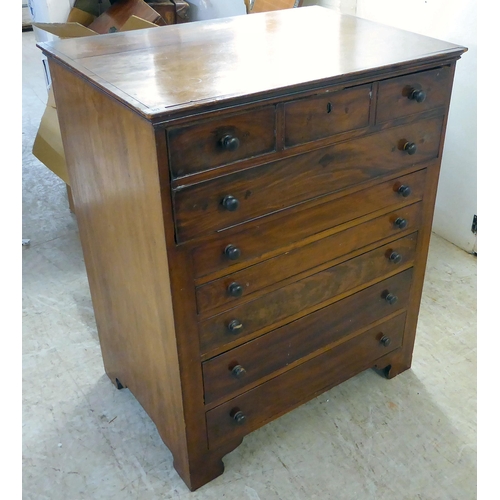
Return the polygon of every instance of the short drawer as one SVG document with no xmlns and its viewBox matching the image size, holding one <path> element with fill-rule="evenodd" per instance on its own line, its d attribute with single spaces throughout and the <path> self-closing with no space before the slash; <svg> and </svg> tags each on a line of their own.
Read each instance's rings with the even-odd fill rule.
<svg viewBox="0 0 500 500">
<path fill-rule="evenodd" d="M 275 122 L 275 106 L 268 106 L 263 108 L 221 118 L 199 122 L 195 124 L 180 127 L 168 128 L 167 133 L 170 169 L 174 178 L 180 177 L 206 170 L 243 159 L 260 155 L 274 151 L 276 143 Z"/>
<path fill-rule="evenodd" d="M 382 246 L 339 264 L 307 277 L 237 306 L 230 310 L 212 317 L 199 323 L 200 345 L 203 355 L 212 349 L 222 348 L 228 343 L 237 341 L 241 343 L 249 339 L 251 334 L 270 330 L 280 322 L 288 322 L 303 316 L 309 311 L 339 296 L 364 285 L 368 284 L 413 263 L 417 240 L 417 232 L 403 238 Z M 394 251 L 401 255 L 401 261 L 391 261 L 390 256 Z"/>
<path fill-rule="evenodd" d="M 179 242 L 227 228 L 237 224 L 279 211 L 314 198 L 341 190 L 399 170 L 438 156 L 443 122 L 442 118 L 427 120 L 389 129 L 369 136 L 325 148 L 189 186 L 184 186 L 173 193 L 177 239 Z"/>
<path fill-rule="evenodd" d="M 422 203 L 419 202 L 353 227 L 287 252 L 283 254 L 256 264 L 239 271 L 197 287 L 196 291 L 198 312 L 203 314 L 222 306 L 231 307 L 244 297 L 256 292 L 260 292 L 268 286 L 332 260 L 339 258 L 373 243 L 398 234 L 403 230 L 417 231 L 421 225 Z M 237 297 L 231 295 L 228 290 L 232 283 L 238 283 L 241 287 L 241 294 Z"/>
<path fill-rule="evenodd" d="M 218 448 L 224 441 L 241 437 L 328 389 L 344 381 L 363 370 L 376 365 L 377 360 L 401 346 L 404 334 L 405 314 L 402 314 L 377 325 L 347 341 L 254 388 L 206 412 L 209 448 Z M 387 346 L 380 340 L 384 337 L 390 338 L 392 342 Z"/>
<path fill-rule="evenodd" d="M 379 83 L 376 117 L 377 124 L 390 120 L 448 105 L 453 76 L 453 71 L 448 65 L 437 69 L 411 74 L 396 78 L 386 80 Z"/>
<path fill-rule="evenodd" d="M 368 126 L 371 97 L 371 85 L 362 86 L 330 93 L 321 96 L 305 98 L 287 103 L 284 107 L 285 113 L 285 146 L 289 147 L 321 139 L 344 132 Z"/>
<path fill-rule="evenodd" d="M 305 356 L 334 343 L 397 310 L 407 306 L 411 282 L 411 269 L 410 269 L 291 323 L 203 363 L 203 372 L 206 404 L 230 395 L 236 391 L 243 392 L 246 388 L 278 370 L 282 370 Z M 398 297 L 397 303 L 391 306 L 383 297 L 387 291 Z"/>
<path fill-rule="evenodd" d="M 291 216 L 276 218 L 252 227 L 237 228 L 223 232 L 213 240 L 202 244 L 194 248 L 192 254 L 194 273 L 197 278 L 218 272 L 230 273 L 234 269 L 254 264 L 258 260 L 281 253 L 290 245 L 336 226 L 385 208 L 390 209 L 413 203 L 422 199 L 425 187 L 426 168 L 414 173 L 398 177 L 319 205 L 296 212 Z"/>
</svg>

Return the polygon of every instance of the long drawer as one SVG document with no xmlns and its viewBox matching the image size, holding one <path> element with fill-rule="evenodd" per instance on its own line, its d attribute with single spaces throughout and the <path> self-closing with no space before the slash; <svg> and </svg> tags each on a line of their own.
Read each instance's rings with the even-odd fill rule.
<svg viewBox="0 0 500 500">
<path fill-rule="evenodd" d="M 266 287 L 332 260 L 348 254 L 365 246 L 398 234 L 403 230 L 415 231 L 420 228 L 422 212 L 422 202 L 414 204 L 389 213 L 364 223 L 336 233 L 330 236 L 256 264 L 239 271 L 197 287 L 196 291 L 198 312 L 202 314 L 223 306 L 227 309 L 245 297 L 253 293 L 262 291 Z M 241 288 L 241 294 L 234 296 L 227 292 L 233 283 L 237 283 Z"/>
<path fill-rule="evenodd" d="M 361 183 L 438 156 L 443 118 L 441 117 L 392 128 L 375 134 L 289 158 L 252 168 L 197 184 L 179 188 L 173 195 L 177 241 L 181 242 L 281 210 L 299 203 Z"/>
<path fill-rule="evenodd" d="M 399 309 L 407 307 L 411 283 L 412 270 L 410 269 L 361 291 L 278 329 L 268 333 L 203 363 L 203 371 L 205 395 L 205 403 L 209 403 L 246 388 L 278 370 L 282 369 L 308 355 L 343 338 Z M 389 291 L 398 300 L 391 304 L 383 296 Z"/>
<path fill-rule="evenodd" d="M 245 435 L 325 390 L 346 380 L 355 374 L 376 364 L 376 360 L 401 346 L 404 334 L 405 312 L 397 316 L 373 327 L 314 358 L 220 405 L 206 413 L 209 448 L 216 448 L 226 441 Z M 380 341 L 385 337 L 392 341 L 387 345 Z"/>
<path fill-rule="evenodd" d="M 296 212 L 290 217 L 274 218 L 252 227 L 235 228 L 216 235 L 213 240 L 204 243 L 194 248 L 192 255 L 194 273 L 197 278 L 218 272 L 227 274 L 233 270 L 249 265 L 260 259 L 282 253 L 290 245 L 315 235 L 339 225 L 382 209 L 388 210 L 421 200 L 424 192 L 426 175 L 426 168 L 407 175 L 403 175 L 376 185 L 310 208 Z M 236 249 L 229 259 L 227 249 Z"/>
<path fill-rule="evenodd" d="M 200 345 L 202 354 L 236 340 L 241 342 L 248 340 L 247 336 L 274 325 L 295 315 L 304 315 L 308 309 L 312 308 L 363 285 L 378 279 L 401 268 L 412 264 L 416 250 L 417 232 L 405 237 L 290 284 L 199 323 Z M 395 249 L 402 257 L 401 262 L 392 262 L 390 256 Z"/>
</svg>

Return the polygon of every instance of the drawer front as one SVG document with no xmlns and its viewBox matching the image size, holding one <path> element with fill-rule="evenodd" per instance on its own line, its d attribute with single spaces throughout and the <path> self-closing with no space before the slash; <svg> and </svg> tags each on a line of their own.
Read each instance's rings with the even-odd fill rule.
<svg viewBox="0 0 500 500">
<path fill-rule="evenodd" d="M 365 332 L 314 358 L 211 410 L 206 413 L 209 448 L 218 448 L 224 441 L 237 438 L 245 435 L 327 389 L 344 381 L 359 372 L 376 364 L 376 360 L 401 346 L 404 332 L 405 314 L 403 314 L 377 325 Z M 385 347 L 380 339 L 385 336 L 391 338 L 391 343 Z M 245 416 L 239 419 L 235 418 L 237 412 L 242 412 L 237 416 Z"/>
<path fill-rule="evenodd" d="M 453 76 L 453 70 L 448 66 L 441 68 L 407 75 L 379 82 L 376 118 L 377 123 L 383 122 L 447 105 L 450 95 Z"/>
<path fill-rule="evenodd" d="M 422 199 L 425 186 L 426 170 L 420 171 L 400 177 L 311 208 L 294 213 L 293 216 L 277 218 L 247 229 L 232 230 L 221 233 L 216 240 L 205 243 L 195 248 L 192 253 L 194 273 L 197 278 L 216 272 L 224 270 L 224 274 L 228 274 L 233 269 L 252 264 L 255 260 L 278 253 L 280 249 L 346 222 L 382 209 L 413 203 Z M 233 254 L 230 259 L 226 251 L 228 247 L 237 249 L 237 257 Z M 399 190 L 403 186 L 411 189 L 405 191 L 403 196 Z"/>
<path fill-rule="evenodd" d="M 275 106 L 268 106 L 257 110 L 198 123 L 194 125 L 167 129 L 167 133 L 171 173 L 174 178 L 188 175 L 240 160 L 275 151 L 276 144 L 275 121 Z"/>
<path fill-rule="evenodd" d="M 358 184 L 437 157 L 439 149 L 443 118 L 438 118 L 393 128 L 376 134 L 257 167 L 180 189 L 174 193 L 174 199 L 177 239 L 183 241 L 219 230 L 284 209 L 299 203 Z M 412 145 L 412 154 L 403 148 Z"/>
<path fill-rule="evenodd" d="M 419 202 L 338 233 L 254 265 L 232 274 L 197 287 L 196 291 L 198 312 L 202 314 L 222 306 L 231 307 L 241 299 L 268 286 L 332 260 L 350 253 L 363 247 L 399 233 L 403 230 L 418 230 L 421 223 L 422 204 Z M 242 290 L 241 296 L 235 297 L 229 294 L 228 289 L 233 282 L 241 284 Z M 399 221 L 399 226 L 394 222 Z"/>
<path fill-rule="evenodd" d="M 323 96 L 306 98 L 291 102 L 285 104 L 285 146 L 289 147 L 328 137 L 340 133 L 368 126 L 371 97 L 371 85 L 365 85 L 360 87 L 329 93 Z"/>
<path fill-rule="evenodd" d="M 253 333 L 268 328 L 283 320 L 292 321 L 295 315 L 303 316 L 308 309 L 321 304 L 347 292 L 397 270 L 403 266 L 411 265 L 414 259 L 417 239 L 417 232 L 408 236 L 312 275 L 210 318 L 200 323 L 199 328 L 202 354 L 206 353 L 212 349 L 223 347 L 227 343 L 237 341 L 244 342 Z M 388 258 L 393 251 L 397 251 L 402 257 L 401 262 L 393 262 Z M 234 328 L 235 324 L 242 325 Z"/>
<path fill-rule="evenodd" d="M 203 371 L 205 394 L 205 404 L 225 397 L 237 391 L 243 392 L 248 386 L 273 373 L 320 349 L 330 345 L 397 310 L 407 306 L 410 291 L 412 270 L 410 269 L 302 318 L 203 363 Z M 398 297 L 397 304 L 390 305 L 383 297 L 386 290 Z"/>
</svg>

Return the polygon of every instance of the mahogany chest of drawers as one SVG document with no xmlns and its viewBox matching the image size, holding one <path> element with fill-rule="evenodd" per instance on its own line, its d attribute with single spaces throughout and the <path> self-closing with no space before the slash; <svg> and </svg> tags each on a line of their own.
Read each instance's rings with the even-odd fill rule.
<svg viewBox="0 0 500 500">
<path fill-rule="evenodd" d="M 151 417 L 174 458 L 174 466 L 191 490 L 201 486 L 223 472 L 222 458 L 250 432 L 365 369 L 376 367 L 392 377 L 410 368 L 455 64 L 465 48 L 314 7 L 57 42 L 39 45 L 48 57 L 106 374 L 119 388 L 128 387 Z"/>
</svg>

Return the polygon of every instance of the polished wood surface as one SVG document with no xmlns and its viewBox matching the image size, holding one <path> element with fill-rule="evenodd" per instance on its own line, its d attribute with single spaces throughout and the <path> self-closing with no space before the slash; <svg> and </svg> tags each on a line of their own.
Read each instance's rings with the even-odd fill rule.
<svg viewBox="0 0 500 500">
<path fill-rule="evenodd" d="M 183 397 L 180 388 L 179 362 L 176 353 L 175 337 L 166 334 L 174 330 L 173 308 L 170 288 L 164 285 L 170 281 L 165 242 L 154 133 L 147 123 L 132 112 L 86 84 L 74 74 L 57 65 L 50 64 L 68 167 L 74 204 L 106 373 L 114 383 L 130 389 L 155 423 L 163 440 L 176 456 L 181 468 L 188 468 L 184 433 Z M 147 331 L 147 341 L 143 341 L 143 331 Z"/>
<path fill-rule="evenodd" d="M 246 434 L 367 368 L 378 367 L 391 379 L 411 366 L 455 65 L 465 48 L 313 7 L 130 32 L 40 44 L 48 57 L 98 330 L 106 372 L 117 387 L 128 387 L 149 414 L 173 456 L 173 466 L 193 491 L 224 472 L 223 457 L 238 446 Z"/>
<path fill-rule="evenodd" d="M 458 57 L 466 49 L 455 45 L 354 17 L 340 15 L 332 10 L 319 7 L 305 7 L 295 9 L 164 27 L 160 30 L 142 30 L 132 33 L 114 33 L 105 38 L 91 37 L 80 40 L 70 39 L 40 44 L 43 49 L 70 66 L 74 67 L 92 82 L 146 116 L 153 118 L 164 118 L 173 112 L 233 101 L 243 97 L 247 100 L 260 97 L 264 92 L 292 92 L 312 83 L 324 85 L 323 81 L 349 81 L 363 73 L 373 77 L 388 68 L 406 68 L 430 61 L 437 62 Z"/>
</svg>

